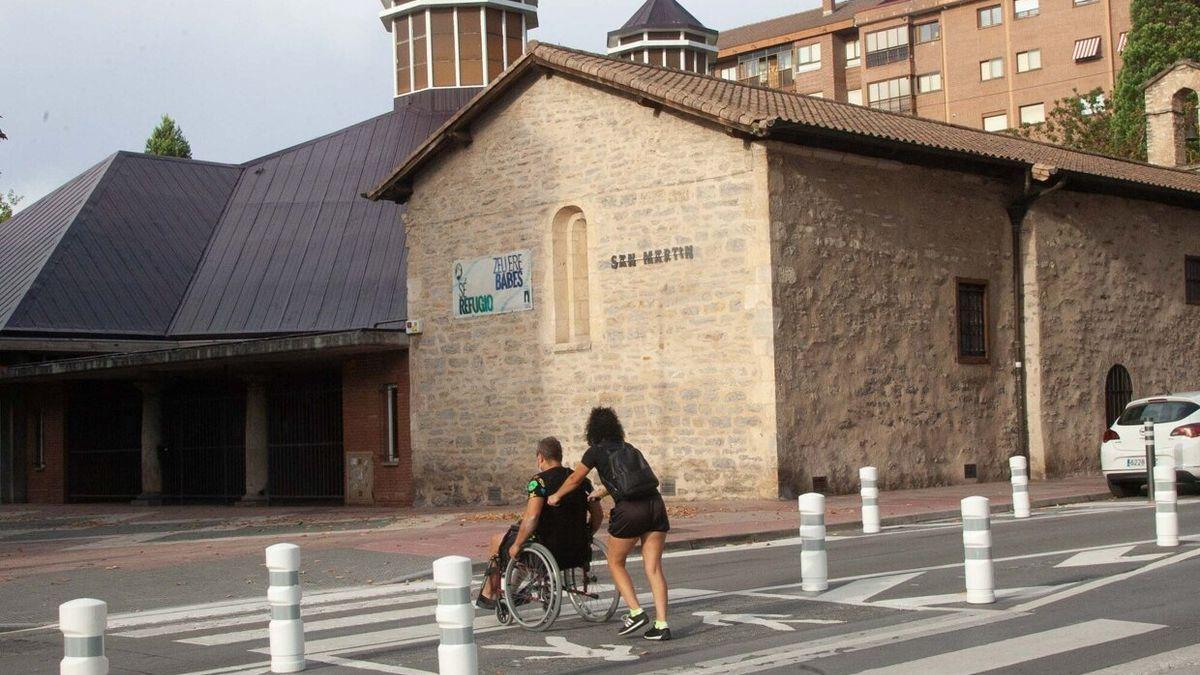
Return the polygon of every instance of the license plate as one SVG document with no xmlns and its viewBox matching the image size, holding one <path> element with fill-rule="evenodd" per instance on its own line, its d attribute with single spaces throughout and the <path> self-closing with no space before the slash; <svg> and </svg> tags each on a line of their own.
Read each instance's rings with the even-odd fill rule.
<svg viewBox="0 0 1200 675">
<path fill-rule="evenodd" d="M 1127 458 L 1125 461 L 1125 467 L 1131 469 L 1142 469 L 1146 468 L 1146 458 Z"/>
</svg>

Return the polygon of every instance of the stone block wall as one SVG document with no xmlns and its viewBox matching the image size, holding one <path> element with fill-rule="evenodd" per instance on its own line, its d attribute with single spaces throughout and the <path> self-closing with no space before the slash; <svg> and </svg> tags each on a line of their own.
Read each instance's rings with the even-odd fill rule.
<svg viewBox="0 0 1200 675">
<path fill-rule="evenodd" d="M 373 479 L 372 491 L 368 499 L 357 498 L 347 489 L 347 504 L 360 504 L 410 506 L 413 502 L 413 494 L 408 361 L 406 353 L 398 351 L 353 357 L 343 364 L 342 402 L 344 451 L 349 459 L 352 454 L 362 453 L 371 457 L 370 475 Z M 387 388 L 396 384 L 398 457 L 396 461 L 387 461 Z M 346 467 L 348 477 L 353 467 L 348 460 Z"/>
<path fill-rule="evenodd" d="M 1030 452 L 1033 475 L 1054 477 L 1099 470 L 1099 445 L 1107 422 L 1105 412 L 1105 377 L 1112 365 L 1121 364 L 1131 373 L 1134 399 L 1160 394 L 1200 389 L 1200 344 L 1193 329 L 1200 319 L 1200 307 L 1186 304 L 1185 256 L 1200 255 L 1200 232 L 1195 211 L 1129 199 L 1062 191 L 1040 200 L 1027 216 L 1023 238 L 1026 273 L 1026 315 L 1029 373 Z"/>
<path fill-rule="evenodd" d="M 781 144 L 770 143 L 770 195 L 775 288 L 776 377 L 780 489 L 785 496 L 812 490 L 814 477 L 826 477 L 831 493 L 857 490 L 857 468 L 875 464 L 885 489 L 908 488 L 964 482 L 965 464 L 976 464 L 980 481 L 1007 478 L 1007 459 L 1019 447 L 1014 375 L 1010 224 L 1000 186 L 973 176 Z M 956 279 L 986 280 L 989 342 L 987 364 L 962 363 L 958 360 Z"/>
<path fill-rule="evenodd" d="M 493 487 L 508 501 L 520 499 L 525 480 L 535 471 L 534 448 L 538 438 L 554 434 L 563 440 L 568 465 L 582 456 L 585 417 L 595 404 L 613 405 L 623 418 L 630 442 L 642 448 L 661 478 L 675 480 L 681 498 L 775 497 L 776 491 L 773 343 L 765 149 L 717 131 L 557 75 L 526 80 L 523 94 L 501 102 L 473 126 L 471 144 L 446 155 L 419 177 L 409 207 L 409 317 L 425 321 L 424 334 L 413 339 L 410 354 L 413 391 L 413 458 L 417 503 L 480 502 Z M 453 262 L 522 250 L 533 251 L 534 310 L 494 316 L 453 318 Z M 577 208 L 587 222 L 588 340 L 559 343 L 555 330 L 552 231 L 556 214 Z M 647 265 L 644 253 L 656 251 L 658 260 Z M 635 266 L 620 261 L 633 253 Z M 693 257 L 677 255 L 689 246 Z"/>
</svg>

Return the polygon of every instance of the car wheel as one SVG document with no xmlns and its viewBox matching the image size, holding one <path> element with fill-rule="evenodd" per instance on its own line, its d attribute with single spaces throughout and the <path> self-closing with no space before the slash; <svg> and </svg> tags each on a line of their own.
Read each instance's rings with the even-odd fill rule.
<svg viewBox="0 0 1200 675">
<path fill-rule="evenodd" d="M 1117 498 L 1126 498 L 1139 496 L 1141 492 L 1141 485 L 1135 482 L 1120 482 L 1108 481 L 1109 488 L 1112 495 Z"/>
</svg>

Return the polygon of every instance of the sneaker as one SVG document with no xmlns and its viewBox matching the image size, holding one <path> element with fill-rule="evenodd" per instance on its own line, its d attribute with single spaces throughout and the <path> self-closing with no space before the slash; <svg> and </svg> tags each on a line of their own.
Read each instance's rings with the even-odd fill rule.
<svg viewBox="0 0 1200 675">
<path fill-rule="evenodd" d="M 496 607 L 496 600 L 480 595 L 476 601 L 475 605 L 478 609 L 487 610 L 494 610 Z"/>
<path fill-rule="evenodd" d="M 666 641 L 671 640 L 671 633 L 669 627 L 659 628 L 653 627 L 645 633 L 643 637 L 647 640 L 660 641 Z"/>
<path fill-rule="evenodd" d="M 618 634 L 620 636 L 626 636 L 644 627 L 650 623 L 650 618 L 646 612 L 643 612 L 637 616 L 627 615 L 624 619 L 622 628 Z"/>
</svg>

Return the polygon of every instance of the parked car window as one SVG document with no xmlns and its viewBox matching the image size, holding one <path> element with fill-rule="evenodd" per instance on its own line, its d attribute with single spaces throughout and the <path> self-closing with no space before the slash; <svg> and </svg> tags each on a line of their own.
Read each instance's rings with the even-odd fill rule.
<svg viewBox="0 0 1200 675">
<path fill-rule="evenodd" d="M 1133 425 L 1140 425 L 1147 421 L 1152 421 L 1156 423 L 1166 423 L 1178 421 L 1193 414 L 1200 409 L 1200 405 L 1194 403 L 1178 401 L 1166 401 L 1137 405 L 1126 409 L 1117 422 L 1118 425 L 1126 426 Z"/>
</svg>

